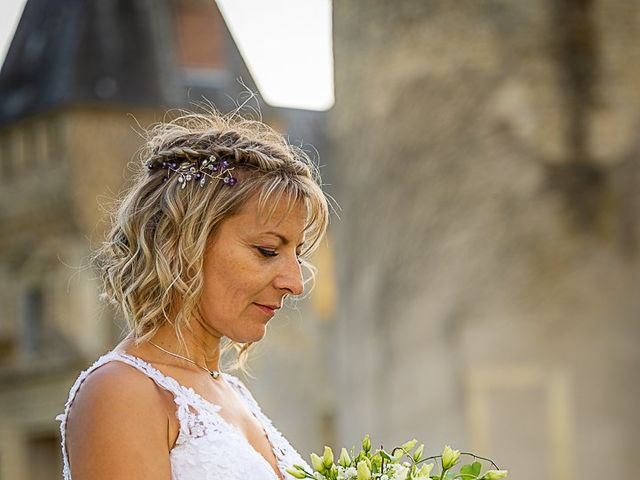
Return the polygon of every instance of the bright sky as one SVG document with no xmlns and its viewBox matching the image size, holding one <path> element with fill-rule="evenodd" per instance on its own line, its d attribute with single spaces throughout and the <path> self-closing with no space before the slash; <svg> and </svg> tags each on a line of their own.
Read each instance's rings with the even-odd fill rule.
<svg viewBox="0 0 640 480">
<path fill-rule="evenodd" d="M 333 63 L 331 25 L 331 0 L 216 0 L 220 9 L 265 101 L 276 106 L 317 110 L 328 110 L 333 104 Z M 26 0 L 0 0 L 0 62 L 4 61 L 5 56 Z"/>
</svg>

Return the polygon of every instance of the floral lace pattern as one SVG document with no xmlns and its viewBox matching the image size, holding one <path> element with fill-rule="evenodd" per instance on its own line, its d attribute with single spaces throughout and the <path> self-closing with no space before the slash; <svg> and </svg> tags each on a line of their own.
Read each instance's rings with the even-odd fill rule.
<svg viewBox="0 0 640 480">
<path fill-rule="evenodd" d="M 176 407 L 176 414 L 180 427 L 175 446 L 170 450 L 170 460 L 173 480 L 255 480 L 279 480 L 272 467 L 262 455 L 253 448 L 239 428 L 225 421 L 218 413 L 222 408 L 206 400 L 191 388 L 185 387 L 172 378 L 165 375 L 148 363 L 137 357 L 124 353 L 112 351 L 102 356 L 90 367 L 81 373 L 71 389 L 63 413 L 55 418 L 62 423 L 60 427 L 62 442 L 64 480 L 72 480 L 65 443 L 66 419 L 75 396 L 82 383 L 94 369 L 111 361 L 121 361 L 134 367 L 149 377 L 159 386 L 172 393 Z M 241 397 L 249 410 L 263 427 L 277 461 L 279 471 L 286 480 L 294 479 L 285 470 L 296 464 L 307 465 L 296 451 L 262 411 L 248 389 L 237 377 L 223 373 L 225 379 Z"/>
</svg>

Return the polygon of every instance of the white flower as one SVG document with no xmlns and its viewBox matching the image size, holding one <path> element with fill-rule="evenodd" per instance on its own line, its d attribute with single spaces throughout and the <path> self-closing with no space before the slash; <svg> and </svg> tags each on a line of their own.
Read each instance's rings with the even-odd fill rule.
<svg viewBox="0 0 640 480">
<path fill-rule="evenodd" d="M 327 480 L 326 477 L 319 472 L 314 472 L 314 476 L 315 480 Z"/>
<path fill-rule="evenodd" d="M 385 470 L 385 475 L 381 476 L 379 480 L 384 480 L 386 476 L 386 480 L 406 480 L 410 470 L 409 468 L 400 464 L 387 464 Z"/>
<path fill-rule="evenodd" d="M 357 477 L 357 471 L 356 467 L 348 467 L 345 471 L 345 480 L 348 480 L 353 479 Z"/>
<path fill-rule="evenodd" d="M 357 477 L 357 471 L 355 467 L 349 467 L 345 468 L 341 466 L 338 466 L 337 469 L 338 474 L 337 476 L 337 480 L 355 480 Z"/>
<path fill-rule="evenodd" d="M 349 467 L 345 468 L 341 466 L 338 466 L 337 469 L 338 474 L 337 476 L 337 480 L 353 480 L 357 478 L 357 471 L 355 467 Z"/>
<path fill-rule="evenodd" d="M 395 465 L 393 476 L 389 479 L 392 480 L 406 480 L 406 478 L 409 472 L 409 468 L 406 467 L 402 465 Z"/>
</svg>

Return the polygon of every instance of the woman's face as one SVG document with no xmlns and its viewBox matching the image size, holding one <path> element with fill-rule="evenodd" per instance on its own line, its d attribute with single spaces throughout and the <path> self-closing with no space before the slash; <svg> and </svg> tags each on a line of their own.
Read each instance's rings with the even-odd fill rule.
<svg viewBox="0 0 640 480">
<path fill-rule="evenodd" d="M 303 239 L 303 231 L 306 221 L 306 209 L 302 202 L 296 203 L 287 215 L 287 201 L 281 201 L 271 219 L 258 217 L 257 196 L 253 196 L 238 214 L 223 221 L 218 230 L 213 236 L 204 257 L 204 278 L 203 293 L 200 304 L 205 331 L 220 338 L 226 337 L 237 342 L 256 342 L 264 336 L 267 323 L 281 306 L 285 295 L 299 295 L 303 293 L 303 280 L 298 257 Z"/>
</svg>

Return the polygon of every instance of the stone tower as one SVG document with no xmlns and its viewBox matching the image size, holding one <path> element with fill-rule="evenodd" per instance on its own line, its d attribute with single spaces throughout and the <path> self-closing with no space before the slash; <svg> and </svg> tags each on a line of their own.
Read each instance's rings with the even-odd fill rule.
<svg viewBox="0 0 640 480">
<path fill-rule="evenodd" d="M 342 212 L 336 233 L 338 276 L 339 359 L 346 364 L 336 386 L 340 394 L 338 424 L 341 443 L 353 444 L 367 430 L 387 446 L 416 435 L 437 453 L 445 441 L 492 457 L 519 479 L 591 479 L 633 476 L 635 438 L 640 419 L 635 399 L 640 395 L 639 296 L 640 147 L 635 134 L 640 118 L 640 52 L 630 47 L 640 40 L 640 6 L 637 2 L 584 0 L 509 2 L 497 0 L 448 2 L 444 1 L 403 0 L 334 2 L 334 40 L 337 102 L 330 119 L 334 184 Z"/>
</svg>

